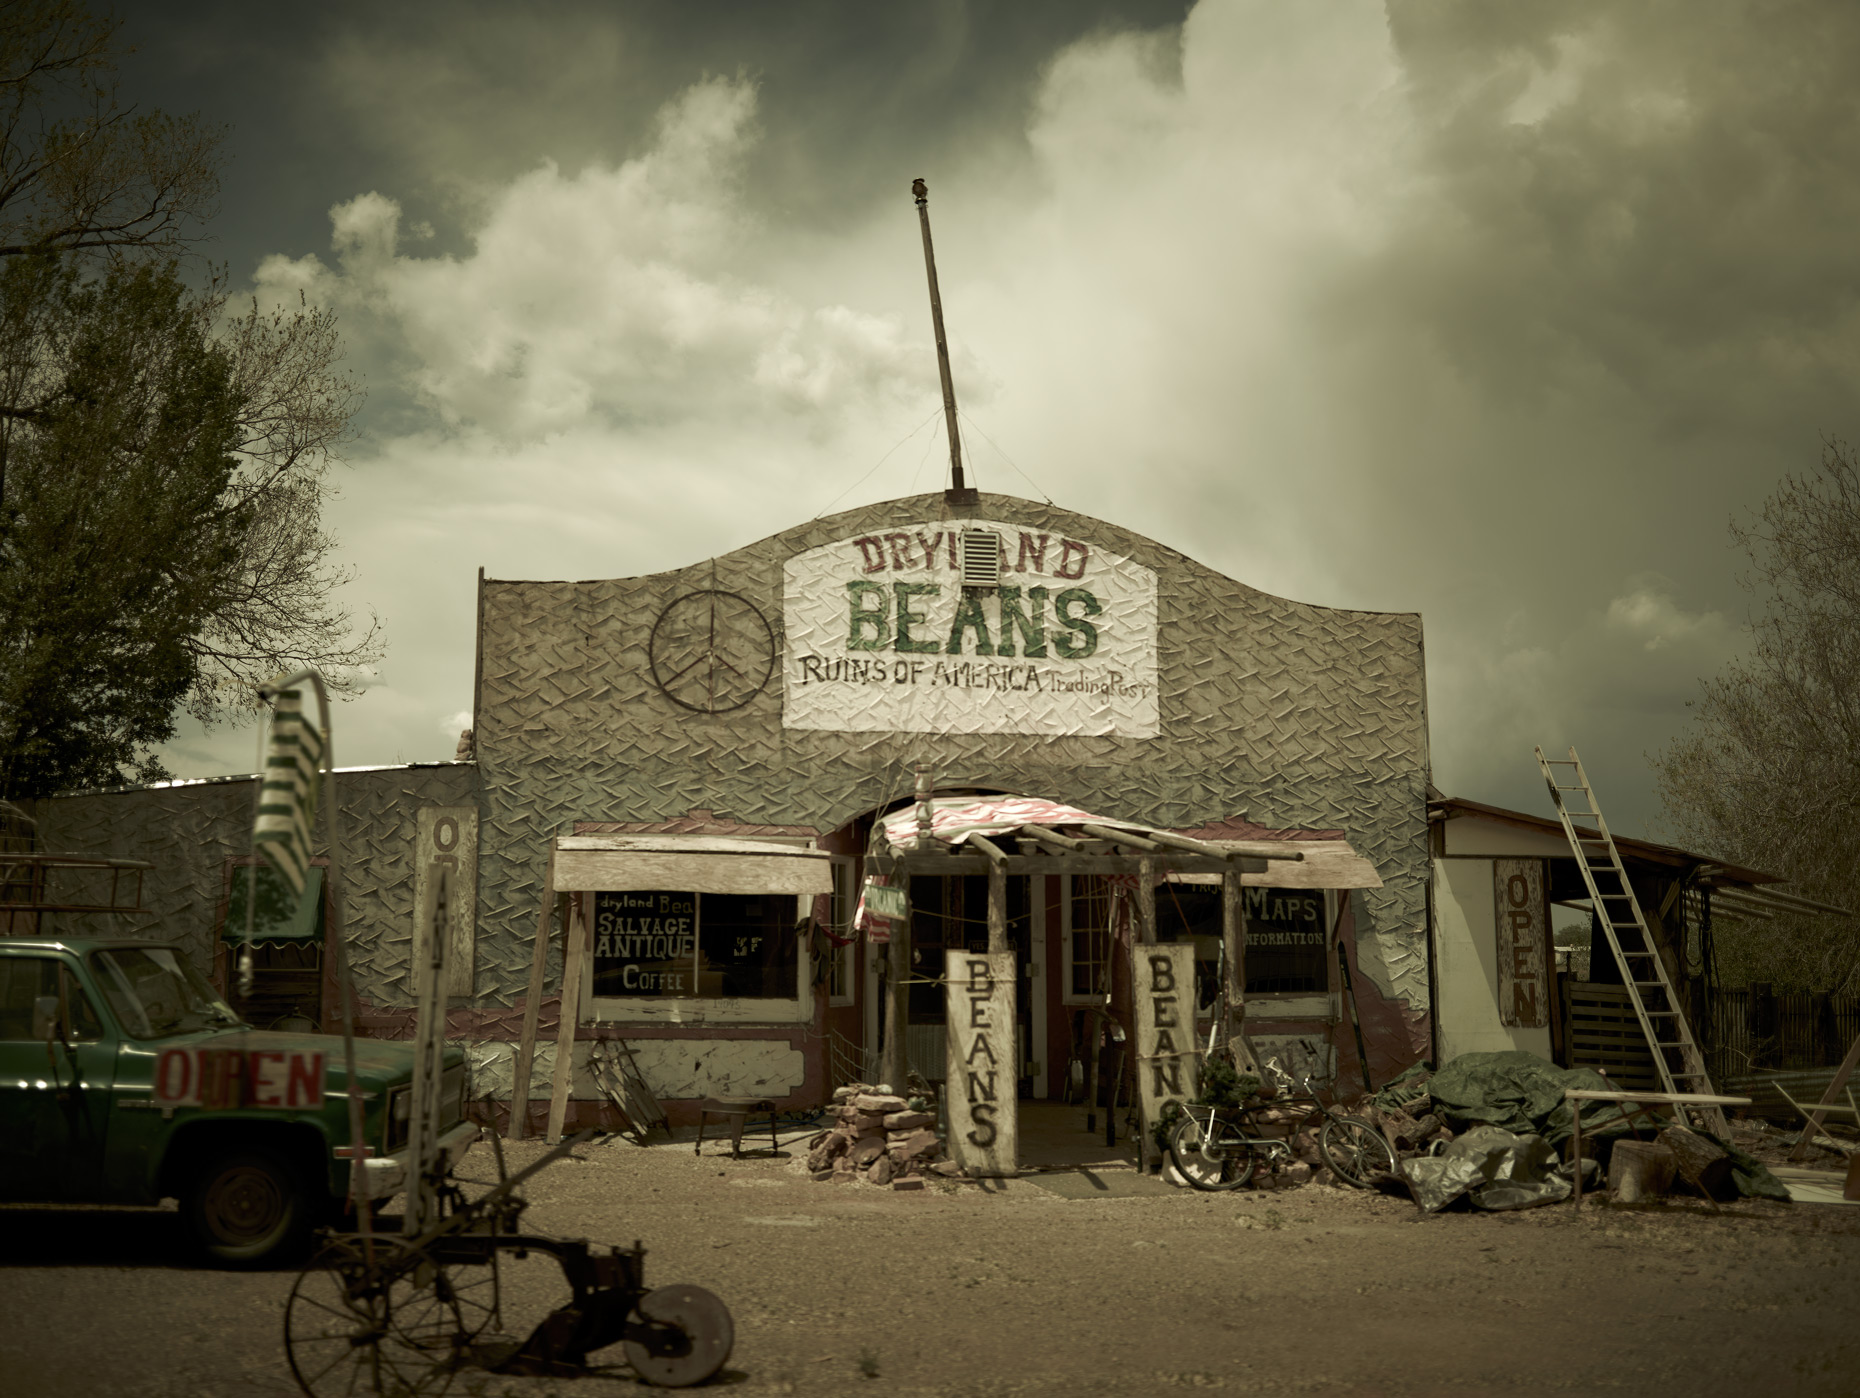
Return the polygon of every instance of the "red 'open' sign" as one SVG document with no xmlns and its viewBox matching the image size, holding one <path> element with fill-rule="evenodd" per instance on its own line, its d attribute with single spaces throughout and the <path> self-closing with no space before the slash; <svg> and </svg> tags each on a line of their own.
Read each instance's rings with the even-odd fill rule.
<svg viewBox="0 0 1860 1398">
<path fill-rule="evenodd" d="M 162 1050 L 157 1061 L 153 1097 L 158 1106 L 198 1106 L 211 1109 L 246 1107 L 282 1109 L 318 1109 L 324 1104 L 325 1055 L 321 1052 L 205 1047 L 179 1047 Z"/>
</svg>

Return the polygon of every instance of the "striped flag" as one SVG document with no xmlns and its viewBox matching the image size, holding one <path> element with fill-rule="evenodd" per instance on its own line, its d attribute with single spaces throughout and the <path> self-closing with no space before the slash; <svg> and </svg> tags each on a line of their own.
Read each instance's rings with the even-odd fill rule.
<svg viewBox="0 0 1860 1398">
<path fill-rule="evenodd" d="M 322 735 L 302 714 L 300 690 L 279 691 L 274 707 L 254 833 L 255 846 L 300 896 L 311 857 L 310 838 L 318 787 L 318 770 L 324 747 Z"/>
</svg>

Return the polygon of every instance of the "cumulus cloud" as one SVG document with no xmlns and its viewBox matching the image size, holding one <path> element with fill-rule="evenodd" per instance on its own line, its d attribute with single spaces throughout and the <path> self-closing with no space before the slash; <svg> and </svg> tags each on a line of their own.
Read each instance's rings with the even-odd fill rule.
<svg viewBox="0 0 1860 1398">
<path fill-rule="evenodd" d="M 982 28 L 935 45 L 880 92 L 863 57 L 782 58 L 759 80 L 709 48 L 616 30 L 565 59 L 563 82 L 494 137 L 456 63 L 397 88 L 353 45 L 337 54 L 351 104 L 385 146 L 401 140 L 450 173 L 451 203 L 381 183 L 340 189 L 328 253 L 262 262 L 261 292 L 336 305 L 372 384 L 371 437 L 333 522 L 391 628 L 383 712 L 422 744 L 461 707 L 470 678 L 472 566 L 503 576 L 603 576 L 675 566 L 739 545 L 820 510 L 933 486 L 943 448 L 925 431 L 937 394 L 909 177 L 927 176 L 972 472 L 985 488 L 1037 494 L 1142 531 L 1254 585 L 1310 602 L 1424 614 L 1437 783 L 1459 793 L 1534 809 L 1542 802 L 1530 747 L 1578 744 L 1629 831 L 1653 814 L 1643 756 L 1683 723 L 1686 698 L 1741 645 L 1743 607 L 1724 522 L 1816 456 L 1822 433 L 1856 434 L 1852 386 L 1860 361 L 1860 120 L 1840 58 L 1860 44 L 1860 11 L 1799 3 L 1755 11 L 1670 4 L 1493 6 L 1473 0 L 1310 6 L 1203 0 L 1180 25 L 1067 33 L 1024 101 L 961 101 L 962 54 L 989 50 Z M 655 117 L 575 124 L 570 108 L 645 51 L 681 80 Z M 934 142 L 898 114 L 935 83 Z M 453 58 L 504 31 L 482 15 Z"/>
<path fill-rule="evenodd" d="M 261 296 L 289 301 L 298 290 L 333 305 L 390 343 L 406 387 L 448 427 L 473 427 L 520 442 L 552 437 L 596 421 L 621 430 L 701 417 L 745 420 L 788 414 L 834 413 L 864 404 L 907 402 L 921 392 L 921 374 L 909 373 L 897 320 L 835 304 L 808 306 L 753 278 L 759 225 L 740 200 L 740 168 L 755 139 L 755 89 L 743 80 L 712 79 L 695 84 L 658 114 L 653 142 L 640 156 L 615 165 L 590 164 L 572 176 L 547 161 L 510 182 L 489 204 L 465 255 L 422 255 L 402 248 L 400 204 L 374 191 L 332 208 L 334 269 L 317 257 L 265 259 L 256 275 Z"/>
</svg>

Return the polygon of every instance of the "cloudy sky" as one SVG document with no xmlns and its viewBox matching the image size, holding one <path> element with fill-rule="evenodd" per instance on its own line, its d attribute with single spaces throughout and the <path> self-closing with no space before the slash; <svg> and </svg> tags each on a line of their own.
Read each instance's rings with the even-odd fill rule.
<svg viewBox="0 0 1860 1398">
<path fill-rule="evenodd" d="M 1120 522 L 1264 590 L 1329 605 L 1424 614 L 1436 780 L 1446 791 L 1536 811 L 1545 804 L 1530 749 L 1577 743 L 1624 833 L 1658 817 L 1645 757 L 1678 731 L 1699 680 L 1738 652 L 1749 606 L 1726 524 L 1818 458 L 1824 437 L 1860 438 L 1860 115 L 1846 61 L 1860 49 L 1860 9 L 1843 3 L 1249 3 L 1244 0 L 933 0 L 743 3 L 144 5 L 127 8 L 132 98 L 227 123 L 231 161 L 211 255 L 263 298 L 311 297 L 337 309 L 369 399 L 333 511 L 356 611 L 379 614 L 390 650 L 367 696 L 341 710 L 337 752 L 344 765 L 448 758 L 470 701 L 474 576 L 602 578 L 683 566 L 825 511 L 938 487 L 946 466 L 910 179 L 927 178 L 966 443 L 977 483 Z M 251 730 L 186 731 L 166 752 L 179 775 L 250 770 Z"/>
</svg>

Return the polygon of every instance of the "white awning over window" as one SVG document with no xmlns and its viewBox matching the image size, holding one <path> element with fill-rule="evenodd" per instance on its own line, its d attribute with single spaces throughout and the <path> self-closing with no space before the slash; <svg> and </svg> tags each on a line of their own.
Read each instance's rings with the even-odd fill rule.
<svg viewBox="0 0 1860 1398">
<path fill-rule="evenodd" d="M 569 835 L 556 838 L 554 884 L 556 891 L 617 891 L 654 890 L 730 894 L 822 894 L 832 892 L 831 857 L 824 851 L 752 839 L 691 835 Z"/>
</svg>

